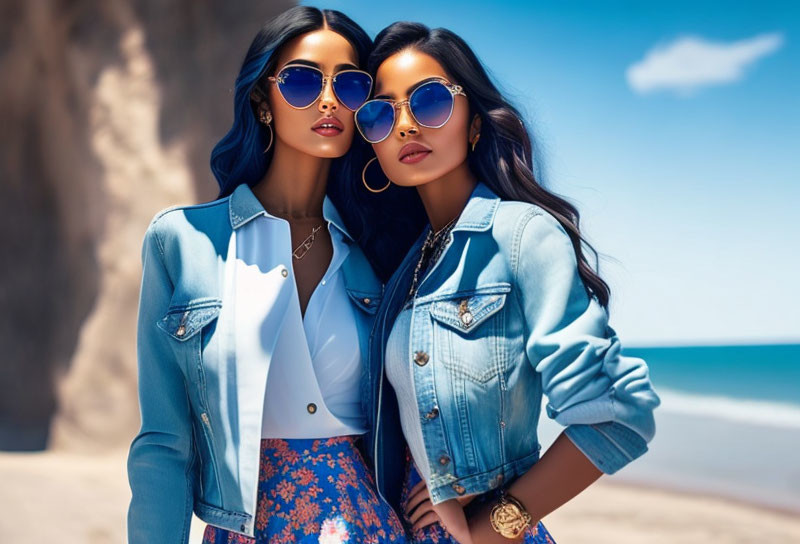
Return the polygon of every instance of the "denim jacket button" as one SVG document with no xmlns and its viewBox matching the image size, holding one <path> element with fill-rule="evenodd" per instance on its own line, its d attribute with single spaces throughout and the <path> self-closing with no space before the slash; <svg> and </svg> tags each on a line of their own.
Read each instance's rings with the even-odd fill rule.
<svg viewBox="0 0 800 544">
<path fill-rule="evenodd" d="M 429 360 L 429 355 L 424 351 L 418 351 L 416 352 L 415 353 L 415 360 L 416 364 L 420 366 L 424 366 Z"/>
<path fill-rule="evenodd" d="M 288 269 L 284 268 L 281 270 L 281 274 L 285 279 L 288 275 Z"/>
<path fill-rule="evenodd" d="M 450 462 L 450 458 L 446 455 L 442 455 L 439 459 L 440 464 L 442 465 L 446 465 Z"/>
<path fill-rule="evenodd" d="M 364 298 L 363 300 L 364 304 L 369 305 L 371 301 L 371 299 L 369 298 Z"/>
<path fill-rule="evenodd" d="M 465 493 L 465 488 L 462 486 L 456 483 L 455 482 L 452 486 L 452 487 L 457 494 L 462 495 Z"/>
<path fill-rule="evenodd" d="M 438 407 L 434 407 L 424 416 L 428 419 L 433 419 L 437 417 L 439 413 L 439 411 Z"/>
<path fill-rule="evenodd" d="M 309 403 L 307 406 L 307 410 L 310 414 L 314 414 L 317 410 L 317 407 L 315 403 Z"/>
<path fill-rule="evenodd" d="M 180 337 L 181 335 L 182 337 L 185 333 L 185 327 L 184 325 L 180 325 L 176 331 L 176 333 L 175 334 Z"/>
<path fill-rule="evenodd" d="M 461 321 L 464 327 L 469 327 L 473 320 L 473 315 L 469 312 L 467 311 L 460 316 Z"/>
</svg>

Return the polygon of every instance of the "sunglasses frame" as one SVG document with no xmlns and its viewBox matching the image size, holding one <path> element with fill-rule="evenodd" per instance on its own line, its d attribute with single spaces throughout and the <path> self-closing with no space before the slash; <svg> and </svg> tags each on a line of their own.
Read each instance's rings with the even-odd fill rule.
<svg viewBox="0 0 800 544">
<path fill-rule="evenodd" d="M 289 106 L 295 109 L 302 110 L 307 109 L 317 102 L 322 95 L 324 91 L 327 81 L 331 79 L 331 88 L 339 103 L 349 110 L 355 112 L 358 108 L 355 111 L 345 104 L 336 92 L 335 88 L 333 84 L 338 76 L 343 73 L 352 72 L 356 72 L 366 75 L 369 79 L 370 83 L 367 98 L 372 91 L 374 81 L 371 75 L 366 71 L 355 69 L 346 69 L 335 73 L 327 77 L 321 69 L 303 64 L 290 64 L 285 65 L 278 71 L 276 76 L 270 76 L 266 79 L 272 83 L 276 83 L 277 88 L 280 95 Z M 314 99 L 306 107 L 298 107 L 291 104 L 283 94 L 280 84 L 284 83 L 280 74 L 288 68 L 294 68 L 297 67 L 316 71 L 320 73 L 322 77 L 322 83 L 319 92 Z"/>
<path fill-rule="evenodd" d="M 456 95 L 467 96 L 460 85 L 454 84 L 443 78 L 429 81 L 414 89 L 407 99 L 399 101 L 388 99 L 373 99 L 365 101 L 354 113 L 354 118 L 356 127 L 364 140 L 371 144 L 376 144 L 381 142 L 390 136 L 394 128 L 397 118 L 396 110 L 404 105 L 408 106 L 409 112 L 414 120 L 420 125 L 426 128 L 441 128 L 448 122 L 452 115 L 454 108 Z M 415 93 L 426 86 L 435 83 L 441 84 L 450 91 L 452 99 L 451 98 L 450 110 L 446 119 L 439 126 L 429 125 L 421 122 L 414 113 L 410 105 L 410 101 Z M 364 135 L 357 120 L 358 111 L 371 102 L 385 102 L 392 105 L 392 113 L 393 117 L 391 126 L 386 136 L 373 142 Z"/>
</svg>

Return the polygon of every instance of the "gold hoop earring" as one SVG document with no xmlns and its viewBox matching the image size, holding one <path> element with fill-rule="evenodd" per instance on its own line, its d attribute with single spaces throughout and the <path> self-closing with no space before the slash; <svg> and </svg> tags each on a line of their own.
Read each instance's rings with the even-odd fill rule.
<svg viewBox="0 0 800 544">
<path fill-rule="evenodd" d="M 271 147 L 273 143 L 273 130 L 270 124 L 272 120 L 272 116 L 271 112 L 262 109 L 259 113 L 259 119 L 269 130 L 269 143 L 262 153 L 266 153 Z"/>
<path fill-rule="evenodd" d="M 385 191 L 391 184 L 391 180 L 382 188 L 378 190 L 371 188 L 367 183 L 365 177 L 367 168 L 368 168 L 372 161 L 377 160 L 377 157 L 374 157 L 368 161 L 365 166 L 362 170 L 362 181 L 364 185 L 370 192 L 375 193 L 379 193 Z"/>
<path fill-rule="evenodd" d="M 267 152 L 271 147 L 273 143 L 273 131 L 272 127 L 269 124 L 265 126 L 269 129 L 269 134 L 270 138 L 269 139 L 269 143 L 262 153 L 267 153 Z"/>
</svg>

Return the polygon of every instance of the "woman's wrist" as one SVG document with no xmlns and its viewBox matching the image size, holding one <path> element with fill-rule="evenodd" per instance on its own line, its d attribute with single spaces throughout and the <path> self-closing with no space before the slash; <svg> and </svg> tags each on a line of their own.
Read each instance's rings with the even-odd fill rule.
<svg viewBox="0 0 800 544">
<path fill-rule="evenodd" d="M 484 544 L 501 544 L 524 543 L 524 532 L 515 538 L 509 538 L 501 534 L 494 529 L 492 522 L 492 512 L 495 507 L 500 501 L 499 495 L 498 497 L 475 504 L 469 511 L 468 523 L 473 542 Z M 532 519 L 532 524 L 538 523 L 538 519 L 534 523 Z"/>
<path fill-rule="evenodd" d="M 490 513 L 490 521 L 493 529 L 499 534 L 510 540 L 517 540 L 524 537 L 525 532 L 529 531 L 537 526 L 539 520 L 532 515 L 518 497 L 510 493 L 507 489 L 502 489 Z"/>
</svg>

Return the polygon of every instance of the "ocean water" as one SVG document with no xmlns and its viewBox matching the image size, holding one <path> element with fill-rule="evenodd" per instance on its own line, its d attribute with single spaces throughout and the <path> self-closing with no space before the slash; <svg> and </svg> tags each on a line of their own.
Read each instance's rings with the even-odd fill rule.
<svg viewBox="0 0 800 544">
<path fill-rule="evenodd" d="M 609 478 L 672 489 L 711 494 L 800 513 L 800 344 L 766 345 L 625 348 L 622 355 L 640 357 L 647 362 L 652 383 L 662 402 L 655 412 L 656 434 L 646 453 Z M 546 448 L 555 438 L 562 428 L 544 416 L 539 433 Z"/>
<path fill-rule="evenodd" d="M 800 344 L 778 345 L 714 346 L 629 348 L 623 349 L 622 354 L 642 358 L 647 362 L 652 382 L 657 388 L 715 399 L 722 398 L 734 401 L 762 401 L 772 405 L 800 408 Z"/>
</svg>

